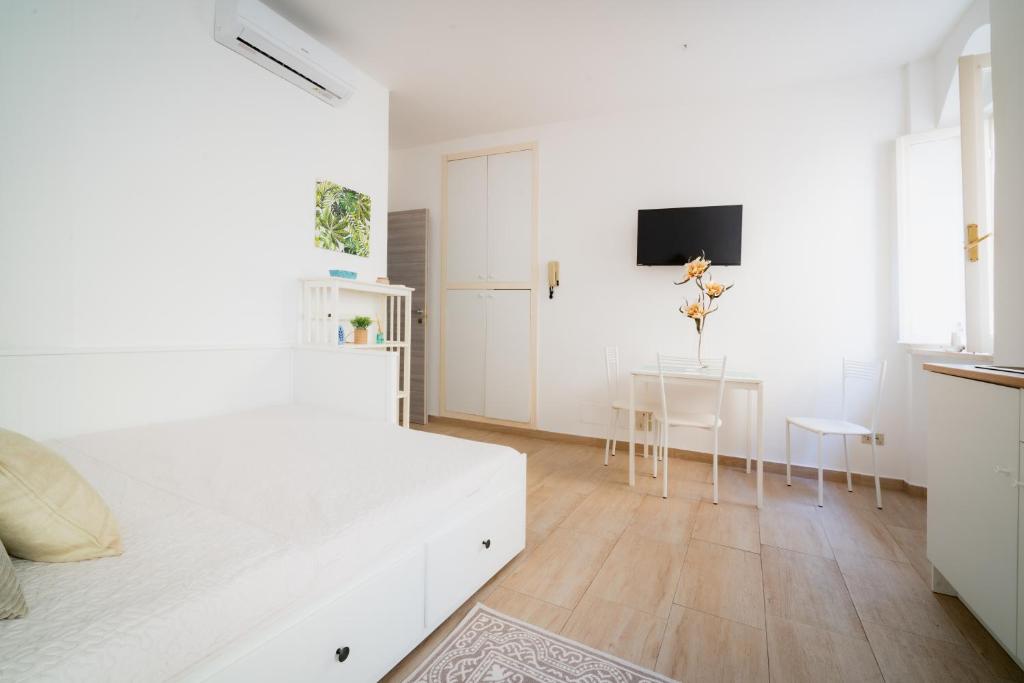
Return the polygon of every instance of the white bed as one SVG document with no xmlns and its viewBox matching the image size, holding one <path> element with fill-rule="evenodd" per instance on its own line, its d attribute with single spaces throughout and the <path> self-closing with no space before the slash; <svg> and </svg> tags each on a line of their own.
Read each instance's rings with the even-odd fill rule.
<svg viewBox="0 0 1024 683">
<path fill-rule="evenodd" d="M 65 565 L 15 562 L 31 611 L 27 619 L 0 623 L 0 680 L 374 680 L 384 673 L 525 545 L 525 458 L 511 449 L 403 429 L 385 423 L 344 419 L 334 412 L 310 407 L 284 406 L 230 415 L 86 435 L 51 442 L 103 495 L 120 521 L 126 548 L 122 557 Z M 339 663 L 335 651 L 349 647 L 347 660 Z"/>
</svg>

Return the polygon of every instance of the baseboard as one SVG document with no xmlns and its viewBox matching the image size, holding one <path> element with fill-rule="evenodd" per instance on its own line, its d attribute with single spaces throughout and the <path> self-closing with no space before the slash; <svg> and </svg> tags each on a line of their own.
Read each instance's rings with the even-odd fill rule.
<svg viewBox="0 0 1024 683">
<path fill-rule="evenodd" d="M 484 428 L 493 431 L 577 444 L 604 447 L 605 440 L 600 437 L 593 437 L 541 430 L 533 428 L 489 423 L 443 416 L 429 415 L 429 422 L 478 429 Z M 927 487 L 909 483 L 905 480 L 888 477 L 880 477 L 880 484 L 883 489 L 903 491 L 913 496 L 927 498 Z M 669 456 L 700 462 L 711 463 L 712 455 L 708 453 L 669 448 Z M 791 466 L 792 475 L 817 480 L 817 468 L 809 466 L 795 464 Z M 719 455 L 720 465 L 733 468 L 745 469 L 746 458 L 728 455 Z M 836 470 L 826 468 L 823 473 L 824 479 L 836 482 L 846 482 L 846 471 Z M 785 463 L 765 460 L 763 466 L 765 472 L 785 474 L 786 468 Z M 873 475 L 860 473 L 852 473 L 853 481 L 859 485 L 874 486 Z"/>
</svg>

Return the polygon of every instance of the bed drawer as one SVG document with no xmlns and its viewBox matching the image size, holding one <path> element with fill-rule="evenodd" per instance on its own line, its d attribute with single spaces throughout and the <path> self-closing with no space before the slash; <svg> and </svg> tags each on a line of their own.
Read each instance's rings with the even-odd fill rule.
<svg viewBox="0 0 1024 683">
<path fill-rule="evenodd" d="M 379 679 L 424 637 L 423 551 L 419 551 L 392 564 L 340 597 L 274 637 L 248 655 L 238 660 L 210 679 L 217 681 L 325 681 L 362 683 Z M 338 649 L 345 653 L 344 661 L 339 661 Z"/>
<path fill-rule="evenodd" d="M 428 628 L 433 628 L 447 617 L 525 547 L 525 482 L 509 491 L 469 509 L 460 520 L 433 537 L 427 542 L 426 603 L 426 619 Z"/>
</svg>

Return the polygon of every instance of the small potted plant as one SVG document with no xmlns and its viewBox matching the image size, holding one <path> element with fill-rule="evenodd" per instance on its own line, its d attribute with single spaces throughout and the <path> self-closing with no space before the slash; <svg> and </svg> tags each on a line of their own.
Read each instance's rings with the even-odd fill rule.
<svg viewBox="0 0 1024 683">
<path fill-rule="evenodd" d="M 350 320 L 350 322 L 354 329 L 354 342 L 357 344 L 368 344 L 368 335 L 367 331 L 373 321 L 369 316 L 356 316 Z"/>
</svg>

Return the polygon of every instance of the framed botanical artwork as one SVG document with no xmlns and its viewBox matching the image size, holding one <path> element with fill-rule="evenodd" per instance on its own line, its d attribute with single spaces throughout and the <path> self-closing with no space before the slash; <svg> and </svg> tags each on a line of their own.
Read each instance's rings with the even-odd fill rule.
<svg viewBox="0 0 1024 683">
<path fill-rule="evenodd" d="M 369 196 L 327 180 L 317 180 L 316 184 L 315 203 L 314 245 L 319 248 L 342 252 L 364 257 L 369 256 L 370 236 L 371 200 Z"/>
</svg>

